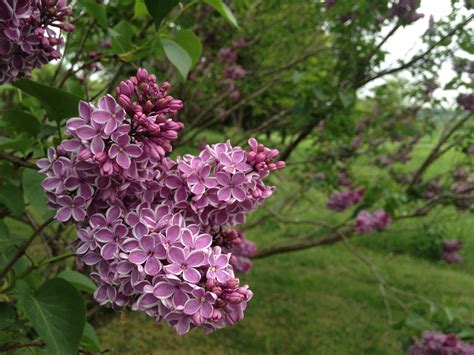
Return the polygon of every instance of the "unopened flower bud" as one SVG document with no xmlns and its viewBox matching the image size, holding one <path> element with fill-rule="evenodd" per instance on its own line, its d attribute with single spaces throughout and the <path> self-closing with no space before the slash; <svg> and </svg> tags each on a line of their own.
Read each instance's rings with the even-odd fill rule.
<svg viewBox="0 0 474 355">
<path fill-rule="evenodd" d="M 215 280 L 213 279 L 207 279 L 205 285 L 206 289 L 211 290 L 213 288 L 218 286 Z"/>
<path fill-rule="evenodd" d="M 230 289 L 234 289 L 238 287 L 240 284 L 240 283 L 239 279 L 235 278 L 230 278 L 230 279 L 226 281 L 226 283 L 225 287 Z"/>
</svg>

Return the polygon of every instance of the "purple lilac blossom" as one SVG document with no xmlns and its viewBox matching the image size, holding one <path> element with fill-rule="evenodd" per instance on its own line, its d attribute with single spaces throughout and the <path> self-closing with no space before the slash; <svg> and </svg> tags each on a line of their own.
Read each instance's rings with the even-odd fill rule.
<svg viewBox="0 0 474 355">
<path fill-rule="evenodd" d="M 28 77 L 32 70 L 61 57 L 60 50 L 64 42 L 63 38 L 52 27 L 69 32 L 74 31 L 74 25 L 64 22 L 72 13 L 71 8 L 67 6 L 67 0 L 0 0 L 0 84 L 16 81 L 22 77 Z"/>
<path fill-rule="evenodd" d="M 457 98 L 457 103 L 464 109 L 471 112 L 471 113 L 474 112 L 474 94 L 472 93 L 470 94 L 460 94 Z"/>
<path fill-rule="evenodd" d="M 459 355 L 465 355 L 474 354 L 474 345 L 462 341 L 454 334 L 445 334 L 435 331 L 425 331 L 422 336 L 423 337 L 410 347 L 408 351 L 408 355 L 432 355 L 436 354 Z"/>
<path fill-rule="evenodd" d="M 360 188 L 355 190 L 353 189 L 349 189 L 342 191 L 333 193 L 329 198 L 327 202 L 327 208 L 338 212 L 342 212 L 349 207 L 359 203 L 362 199 L 365 193 L 365 188 Z"/>
<path fill-rule="evenodd" d="M 462 257 L 460 256 L 458 252 L 463 249 L 463 245 L 460 241 L 456 240 L 443 240 L 443 248 L 441 254 L 442 259 L 446 262 L 450 264 L 456 263 L 457 264 L 461 264 L 463 261 Z"/>
<path fill-rule="evenodd" d="M 356 218 L 355 222 L 353 226 L 354 230 L 361 234 L 367 233 L 375 230 L 382 231 L 386 229 L 392 222 L 391 217 L 383 210 L 377 210 L 373 212 L 365 211 L 365 210 L 359 212 Z"/>
<path fill-rule="evenodd" d="M 77 255 L 78 263 L 92 268 L 91 277 L 98 287 L 93 295 L 101 305 L 110 304 L 116 311 L 126 307 L 144 312 L 158 321 L 165 320 L 181 335 L 197 327 L 203 327 L 207 333 L 242 320 L 247 304 L 253 294 L 246 285 L 242 286 L 235 276 L 235 270 L 248 270 L 251 264 L 249 257 L 255 253 L 255 245 L 244 238 L 243 234 L 227 228 L 244 222 L 246 214 L 256 208 L 272 195 L 275 188 L 262 182 L 271 172 L 285 168 L 284 161 L 274 161 L 279 152 L 266 147 L 251 138 L 248 150 L 233 146 L 228 142 L 207 146 L 196 156 L 188 154 L 173 160 L 165 156 L 183 125 L 173 119 L 183 103 L 166 94 L 170 84 L 157 84 L 156 77 L 139 68 L 137 75 L 121 83 L 117 89 L 118 101 L 108 94 L 100 99 L 97 107 L 92 103 L 80 102 L 78 116 L 67 121 L 67 138 L 57 147 L 48 149 L 48 157 L 38 161 L 38 166 L 46 176 L 43 183 L 51 208 L 57 209 L 57 219 L 63 222 L 76 222 L 77 238 L 71 245 Z"/>
<path fill-rule="evenodd" d="M 393 4 L 389 11 L 388 16 L 391 18 L 397 18 L 401 21 L 407 24 L 411 24 L 424 17 L 424 14 L 418 13 L 416 11 L 419 6 L 419 0 L 398 0 L 397 3 Z"/>
</svg>

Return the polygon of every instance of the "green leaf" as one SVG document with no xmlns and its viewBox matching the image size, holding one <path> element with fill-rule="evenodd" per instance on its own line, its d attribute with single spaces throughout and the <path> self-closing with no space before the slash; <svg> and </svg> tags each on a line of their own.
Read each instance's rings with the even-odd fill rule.
<svg viewBox="0 0 474 355">
<path fill-rule="evenodd" d="M 237 28 L 239 27 L 237 21 L 229 7 L 221 0 L 205 0 L 203 1 L 212 7 L 222 15 L 229 23 Z"/>
<path fill-rule="evenodd" d="M 77 116 L 78 112 L 78 104 L 81 98 L 77 96 L 61 90 L 25 79 L 21 79 L 13 83 L 14 86 L 31 95 L 39 99 L 47 112 L 50 120 L 58 122 L 66 118 Z"/>
<path fill-rule="evenodd" d="M 36 171 L 29 169 L 24 169 L 22 176 L 22 180 L 23 194 L 26 203 L 29 203 L 37 212 L 41 213 L 50 211 L 46 209 L 47 199 L 42 188 L 41 184 L 43 180 L 44 176 Z"/>
<path fill-rule="evenodd" d="M 21 217 L 23 213 L 24 209 L 23 194 L 20 188 L 10 185 L 5 185 L 0 187 L 0 202 L 4 205 L 11 211 L 13 215 L 17 217 Z"/>
<path fill-rule="evenodd" d="M 31 136 L 26 133 L 22 133 L 17 136 L 13 138 L 0 137 L 0 149 L 12 149 L 18 152 L 26 153 L 26 152 L 31 150 L 32 147 L 35 143 Z"/>
<path fill-rule="evenodd" d="M 168 14 L 179 2 L 179 0 L 145 0 L 145 4 L 148 11 L 154 20 L 156 29 L 159 29 L 160 25 L 162 21 Z"/>
<path fill-rule="evenodd" d="M 87 322 L 86 322 L 83 333 L 80 345 L 85 348 L 87 350 L 93 352 L 99 352 L 101 351 L 101 347 L 100 342 L 95 330 L 91 324 Z"/>
<path fill-rule="evenodd" d="M 178 31 L 176 35 L 175 40 L 181 47 L 185 49 L 190 56 L 192 60 L 192 66 L 196 65 L 201 56 L 202 52 L 202 45 L 200 39 L 195 35 L 193 31 L 185 29 Z"/>
<path fill-rule="evenodd" d="M 22 235 L 12 234 L 10 232 L 8 226 L 4 221 L 5 220 L 0 220 L 0 251 L 1 251 L 8 247 L 21 244 L 27 237 Z"/>
<path fill-rule="evenodd" d="M 474 339 L 474 327 L 469 327 L 471 328 L 464 329 L 460 332 L 457 335 L 462 339 Z"/>
<path fill-rule="evenodd" d="M 341 91 L 338 94 L 342 105 L 344 108 L 348 108 L 354 103 L 356 96 L 355 98 L 355 93 L 352 91 L 347 91 L 345 92 Z"/>
<path fill-rule="evenodd" d="M 91 279 L 84 275 L 74 270 L 67 269 L 59 273 L 58 277 L 66 280 L 67 281 L 79 290 L 86 292 L 91 293 L 95 291 L 97 287 Z"/>
<path fill-rule="evenodd" d="M 139 18 L 147 15 L 148 13 L 148 11 L 144 0 L 135 0 L 134 9 L 134 18 Z"/>
<path fill-rule="evenodd" d="M 28 318 L 32 323 L 34 328 L 46 345 L 48 350 L 53 354 L 68 355 L 77 353 L 84 328 L 86 320 L 86 312 L 84 300 L 79 292 L 65 280 L 57 278 L 46 281 L 34 295 L 31 289 L 23 282 L 18 282 L 17 285 L 20 301 Z"/>
<path fill-rule="evenodd" d="M 2 113 L 3 120 L 10 126 L 18 132 L 26 132 L 32 136 L 36 136 L 40 130 L 40 123 L 38 119 L 34 116 L 28 113 L 22 111 L 16 110 L 9 110 Z"/>
<path fill-rule="evenodd" d="M 16 314 L 14 308 L 10 305 L 6 303 L 0 303 L 0 329 L 3 329 L 8 327 L 16 321 Z"/>
<path fill-rule="evenodd" d="M 133 49 L 132 39 L 135 32 L 135 28 L 132 24 L 125 20 L 121 20 L 113 29 L 109 29 L 109 33 L 111 37 L 112 41 L 112 51 L 117 54 L 125 53 Z"/>
<path fill-rule="evenodd" d="M 108 28 L 108 20 L 105 6 L 94 1 L 88 0 L 79 0 L 79 4 L 83 6 L 91 17 L 95 19 L 100 26 L 106 29 Z"/>
<path fill-rule="evenodd" d="M 419 315 L 415 313 L 410 313 L 407 317 L 405 321 L 406 326 L 407 326 L 416 330 L 418 330 L 422 331 L 428 329 L 432 329 L 434 325 L 430 323 L 430 322 L 423 318 Z"/>
<path fill-rule="evenodd" d="M 162 38 L 161 41 L 165 54 L 170 61 L 178 70 L 185 81 L 192 66 L 192 59 L 186 50 L 173 40 L 165 38 Z"/>
</svg>

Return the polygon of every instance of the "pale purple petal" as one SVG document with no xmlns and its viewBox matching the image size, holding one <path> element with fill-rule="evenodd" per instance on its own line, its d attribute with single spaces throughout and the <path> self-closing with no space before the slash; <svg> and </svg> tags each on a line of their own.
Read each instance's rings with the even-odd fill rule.
<svg viewBox="0 0 474 355">
<path fill-rule="evenodd" d="M 129 257 L 129 261 L 133 263 L 138 265 L 142 264 L 147 260 L 148 256 L 146 252 L 137 250 L 132 252 L 131 252 Z"/>
<path fill-rule="evenodd" d="M 200 281 L 201 275 L 196 269 L 192 268 L 189 268 L 183 271 L 183 277 L 186 281 L 191 283 L 196 284 Z"/>
<path fill-rule="evenodd" d="M 191 315 L 199 311 L 201 307 L 201 303 L 200 300 L 195 299 L 191 299 L 186 302 L 186 303 L 183 310 L 184 313 L 187 314 Z"/>
</svg>

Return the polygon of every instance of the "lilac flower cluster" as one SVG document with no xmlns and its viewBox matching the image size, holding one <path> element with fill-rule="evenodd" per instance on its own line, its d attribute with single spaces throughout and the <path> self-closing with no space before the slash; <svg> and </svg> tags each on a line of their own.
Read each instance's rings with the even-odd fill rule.
<svg viewBox="0 0 474 355">
<path fill-rule="evenodd" d="M 67 7 L 67 0 L 0 0 L 0 84 L 12 82 L 30 74 L 32 70 L 61 57 L 59 50 L 63 43 L 63 38 L 54 31 L 53 27 L 69 32 L 74 31 L 74 25 L 63 22 L 72 14 L 71 8 Z"/>
<path fill-rule="evenodd" d="M 233 43 L 230 47 L 225 47 L 220 49 L 218 53 L 218 57 L 220 61 L 224 66 L 224 79 L 220 81 L 222 85 L 226 87 L 229 94 L 229 98 L 235 100 L 240 97 L 240 91 L 236 85 L 236 81 L 243 79 L 246 75 L 246 70 L 242 66 L 237 64 L 237 50 L 246 46 L 247 42 L 242 37 Z"/>
<path fill-rule="evenodd" d="M 422 336 L 422 338 L 410 347 L 408 351 L 408 355 L 430 355 L 435 354 L 458 355 L 463 355 L 474 354 L 474 345 L 462 341 L 454 334 L 444 334 L 440 332 L 432 331 L 425 331 Z"/>
<path fill-rule="evenodd" d="M 417 0 L 398 0 L 398 2 L 392 5 L 392 6 L 389 10 L 388 16 L 391 18 L 395 18 L 396 17 L 400 20 L 409 24 L 413 23 L 422 18 L 425 14 L 417 13 L 416 11 L 419 5 Z"/>
<path fill-rule="evenodd" d="M 402 143 L 397 150 L 384 156 L 379 157 L 376 159 L 376 163 L 379 167 L 384 168 L 388 166 L 397 162 L 405 164 L 411 159 L 411 153 L 421 137 L 421 135 L 415 135 L 411 140 Z"/>
<path fill-rule="evenodd" d="M 331 194 L 327 202 L 327 208 L 339 212 L 341 212 L 345 210 L 349 207 L 359 203 L 362 199 L 365 193 L 365 188 L 353 189 L 349 189 Z"/>
<path fill-rule="evenodd" d="M 111 304 L 114 309 L 128 307 L 145 312 L 159 321 L 164 319 L 181 334 L 201 325 L 208 332 L 240 321 L 253 293 L 235 278 L 233 264 L 239 268 L 254 251 L 254 247 L 238 232 L 225 230 L 226 226 L 244 223 L 246 214 L 254 209 L 273 193 L 274 188 L 264 184 L 263 180 L 270 172 L 284 168 L 284 162 L 274 162 L 277 151 L 265 147 L 253 139 L 249 139 L 250 149 L 246 151 L 227 142 L 205 147 L 198 156 L 186 155 L 174 161 L 164 155 L 172 149 L 170 143 L 184 125 L 171 119 L 182 106 L 182 102 L 166 94 L 169 84 L 157 85 L 155 77 L 140 68 L 137 75 L 121 83 L 117 90 L 118 104 L 110 94 L 101 98 L 97 106 L 82 101 L 79 106 L 79 117 L 67 120 L 67 135 L 71 138 L 62 142 L 56 149 L 49 148 L 48 158 L 37 161 L 41 172 L 46 174 L 43 184 L 51 207 L 57 210 L 56 217 L 61 222 L 75 221 L 78 229 L 77 238 L 72 245 L 78 257 L 78 263 L 92 267 L 91 276 L 98 286 L 94 296 L 102 304 Z"/>
<path fill-rule="evenodd" d="M 442 253 L 441 255 L 443 260 L 450 264 L 454 263 L 459 264 L 463 262 L 462 258 L 459 254 L 458 252 L 463 248 L 463 244 L 460 241 L 456 240 L 443 240 L 443 248 Z"/>
<path fill-rule="evenodd" d="M 472 93 L 470 94 L 462 94 L 458 95 L 457 99 L 457 103 L 465 110 L 472 112 L 470 113 L 474 112 L 474 94 Z"/>
<path fill-rule="evenodd" d="M 468 170 L 464 169 L 456 169 L 453 177 L 455 181 L 451 186 L 451 189 L 454 194 L 453 194 L 455 206 L 459 209 L 464 210 L 469 209 L 474 202 L 474 173 Z"/>
<path fill-rule="evenodd" d="M 382 231 L 386 229 L 392 222 L 391 217 L 383 210 L 378 210 L 371 212 L 363 210 L 359 212 L 353 225 L 354 230 L 361 234 L 367 233 L 375 230 Z"/>
</svg>

